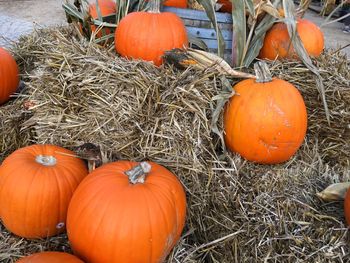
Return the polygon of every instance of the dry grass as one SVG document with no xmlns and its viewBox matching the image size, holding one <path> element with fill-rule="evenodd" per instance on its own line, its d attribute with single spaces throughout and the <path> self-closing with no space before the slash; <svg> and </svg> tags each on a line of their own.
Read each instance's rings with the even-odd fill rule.
<svg viewBox="0 0 350 263">
<path fill-rule="evenodd" d="M 120 159 L 153 160 L 171 169 L 182 181 L 187 192 L 188 204 L 187 224 L 182 238 L 170 256 L 167 262 L 346 262 L 350 260 L 346 228 L 343 219 L 342 203 L 323 203 L 314 195 L 330 183 L 349 180 L 350 83 L 349 62 L 339 54 L 326 54 L 317 61 L 324 78 L 328 103 L 332 115 L 330 127 L 327 123 L 322 104 L 317 92 L 313 75 L 303 65 L 293 62 L 272 64 L 272 73 L 293 83 L 301 90 L 308 108 L 309 126 L 306 141 L 296 155 L 286 164 L 271 166 L 265 166 L 248 163 L 237 155 L 224 153 L 219 137 L 211 132 L 212 113 L 218 102 L 212 98 L 223 93 L 224 88 L 219 77 L 210 69 L 203 71 L 194 70 L 178 71 L 168 67 L 156 68 L 147 63 L 126 61 L 103 49 L 80 40 L 70 28 L 45 31 L 39 31 L 21 40 L 15 50 L 26 84 L 26 90 L 18 99 L 1 108 L 0 113 L 7 125 L 3 131 L 13 142 L 1 145 L 6 151 L 1 158 L 20 146 L 33 141 L 41 143 L 53 143 L 72 149 L 84 143 L 89 142 L 100 145 L 105 162 Z M 0 238 L 0 262 L 10 262 L 22 255 L 45 249 L 69 250 L 64 235 L 43 241 L 28 241 L 12 236 L 3 229 Z M 217 125 L 222 131 L 222 118 Z M 23 138 L 17 143 L 19 133 Z"/>
</svg>

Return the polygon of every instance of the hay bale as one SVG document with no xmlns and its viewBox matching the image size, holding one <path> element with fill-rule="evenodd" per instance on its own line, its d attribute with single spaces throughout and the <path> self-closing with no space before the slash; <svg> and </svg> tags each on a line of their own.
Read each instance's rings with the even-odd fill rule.
<svg viewBox="0 0 350 263">
<path fill-rule="evenodd" d="M 69 27 L 56 30 L 43 30 L 21 40 L 16 50 L 18 56 L 30 61 L 36 68 L 25 73 L 27 92 L 26 100 L 30 105 L 31 117 L 20 124 L 22 131 L 34 131 L 33 140 L 42 143 L 53 143 L 72 149 L 84 143 L 90 142 L 100 146 L 104 162 L 122 159 L 144 160 L 149 159 L 170 168 L 181 180 L 187 192 L 188 212 L 186 228 L 180 241 L 169 257 L 167 262 L 346 262 L 350 259 L 341 203 L 324 204 L 314 195 L 330 183 L 349 180 L 349 126 L 350 121 L 349 108 L 349 62 L 338 54 L 325 54 L 317 63 L 322 70 L 332 119 L 328 127 L 313 76 L 305 67 L 297 63 L 277 63 L 272 65 L 272 72 L 293 83 L 301 90 L 307 105 L 309 117 L 309 127 L 306 141 L 296 155 L 285 164 L 270 166 L 257 165 L 245 161 L 237 155 L 223 152 L 220 138 L 211 131 L 212 113 L 218 103 L 214 98 L 225 90 L 222 82 L 211 69 L 196 71 L 192 69 L 177 71 L 169 67 L 156 68 L 147 63 L 127 61 L 104 49 L 79 39 Z M 12 236 L 17 242 L 18 253 L 5 257 L 3 248 L 7 248 L 9 234 L 4 230 L 0 240 L 0 261 L 5 262 L 30 252 L 26 248 L 31 242 L 22 245 L 21 240 Z M 222 131 L 222 117 L 217 124 Z M 67 249 L 63 240 L 63 250 Z"/>
<path fill-rule="evenodd" d="M 1 118 L 0 127 L 0 164 L 3 159 L 15 150 L 26 145 L 30 144 L 30 134 L 22 131 L 20 126 L 25 120 L 29 118 L 29 112 L 25 112 L 19 98 L 16 102 L 14 99 L 3 105 L 0 109 L 0 120 Z"/>
</svg>

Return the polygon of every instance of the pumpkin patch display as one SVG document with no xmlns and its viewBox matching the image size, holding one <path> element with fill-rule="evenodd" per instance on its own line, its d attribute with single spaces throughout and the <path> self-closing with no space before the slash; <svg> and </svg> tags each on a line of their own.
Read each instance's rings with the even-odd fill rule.
<svg viewBox="0 0 350 263">
<path fill-rule="evenodd" d="M 27 238 L 44 238 L 55 235 L 64 231 L 65 227 L 67 208 L 74 191 L 80 182 L 87 174 L 87 169 L 83 161 L 74 156 L 74 153 L 64 148 L 52 145 L 32 145 L 17 150 L 7 157 L 3 162 L 0 168 L 0 216 L 5 227 L 10 231 L 19 236 Z"/>
<path fill-rule="evenodd" d="M 76 257 L 70 254 L 61 252 L 56 252 L 51 251 L 47 252 L 42 252 L 33 254 L 16 261 L 16 263 L 83 263 L 83 261 L 82 261 Z"/>
<path fill-rule="evenodd" d="M 119 161 L 112 163 L 106 164 L 96 169 L 82 181 L 74 194 L 68 209 L 67 224 L 67 232 L 73 251 L 86 262 L 133 263 L 141 262 L 145 263 L 162 262 L 179 239 L 185 223 L 186 205 L 186 197 L 183 187 L 174 174 L 162 166 L 152 162 L 144 162 L 138 163 L 130 161 Z"/>
<path fill-rule="evenodd" d="M 0 47 L 0 105 L 4 103 L 9 100 L 11 94 L 13 94 L 16 90 L 19 84 L 19 72 L 17 64 L 15 60 L 9 52 L 8 52 L 4 49 Z"/>
<path fill-rule="evenodd" d="M 115 32 L 115 50 L 122 56 L 133 59 L 139 59 L 153 62 L 156 66 L 160 66 L 162 64 L 164 52 L 176 48 L 183 48 L 188 46 L 188 39 L 186 29 L 181 19 L 176 14 L 169 12 L 160 13 L 159 8 L 159 0 L 150 1 L 151 4 L 149 12 L 134 12 L 130 13 L 121 20 Z"/>
<path fill-rule="evenodd" d="M 238 153 L 249 161 L 265 164 L 271 164 L 280 163 L 286 161 L 293 156 L 301 145 L 305 136 L 307 127 L 307 113 L 303 98 L 297 89 L 291 84 L 286 81 L 277 78 L 271 79 L 266 63 L 257 63 L 255 66 L 257 79 L 248 79 L 240 82 L 234 86 L 235 94 L 229 101 L 226 106 L 224 116 L 225 143 L 230 150 Z"/>
<path fill-rule="evenodd" d="M 293 47 L 287 28 L 286 24 L 280 22 L 273 25 L 271 29 L 267 33 L 264 39 L 263 46 L 260 51 L 259 58 L 273 60 L 277 58 L 280 59 L 294 59 L 298 57 Z M 306 51 L 311 57 L 318 57 L 322 52 L 324 48 L 324 37 L 322 32 L 318 26 L 311 22 L 305 19 L 297 19 L 297 31 L 303 44 Z"/>
</svg>

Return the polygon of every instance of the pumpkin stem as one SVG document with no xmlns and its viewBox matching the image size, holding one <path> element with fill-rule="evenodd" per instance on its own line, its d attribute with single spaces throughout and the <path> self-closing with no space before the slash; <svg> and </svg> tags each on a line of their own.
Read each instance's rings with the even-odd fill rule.
<svg viewBox="0 0 350 263">
<path fill-rule="evenodd" d="M 149 8 L 148 12 L 151 13 L 160 13 L 160 1 L 162 0 L 150 0 L 149 3 Z"/>
<path fill-rule="evenodd" d="M 125 174 L 129 177 L 129 181 L 133 184 L 140 183 L 144 183 L 146 174 L 148 174 L 151 170 L 151 165 L 147 162 L 142 162 L 133 168 L 125 172 Z"/>
<path fill-rule="evenodd" d="M 47 166 L 52 166 L 56 165 L 57 161 L 55 157 L 47 155 L 37 155 L 35 161 L 36 159 L 36 162 L 42 165 Z"/>
<path fill-rule="evenodd" d="M 272 77 L 269 69 L 268 66 L 265 62 L 261 61 L 258 62 L 254 64 L 254 68 L 256 76 L 256 82 L 261 83 L 270 82 L 272 81 Z"/>
</svg>

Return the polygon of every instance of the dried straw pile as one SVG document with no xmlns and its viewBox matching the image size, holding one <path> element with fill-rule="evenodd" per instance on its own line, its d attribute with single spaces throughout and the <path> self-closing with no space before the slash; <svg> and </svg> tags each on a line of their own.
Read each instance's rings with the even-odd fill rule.
<svg viewBox="0 0 350 263">
<path fill-rule="evenodd" d="M 318 61 L 327 89 L 327 98 L 332 115 L 331 126 L 327 125 L 321 102 L 311 73 L 298 63 L 279 63 L 271 66 L 273 73 L 295 84 L 302 92 L 308 107 L 309 119 L 309 129 L 306 141 L 295 157 L 284 165 L 264 166 L 248 163 L 236 155 L 223 153 L 220 138 L 211 132 L 212 111 L 217 105 L 215 98 L 225 90 L 220 79 L 209 69 L 205 71 L 176 71 L 170 67 L 158 68 L 139 62 L 129 62 L 116 57 L 113 53 L 81 41 L 71 29 L 64 28 L 59 30 L 39 31 L 20 41 L 15 51 L 22 66 L 26 68 L 24 75 L 27 89 L 20 97 L 1 110 L 4 121 L 10 122 L 13 118 L 5 112 L 15 106 L 16 116 L 27 111 L 26 119 L 11 122 L 15 128 L 7 126 L 7 133 L 12 129 L 20 130 L 30 140 L 42 143 L 53 143 L 73 149 L 87 141 L 101 146 L 104 161 L 113 161 L 118 159 L 153 160 L 171 169 L 181 180 L 186 188 L 188 200 L 188 212 L 187 225 L 182 238 L 170 256 L 167 262 L 346 262 L 350 259 L 341 203 L 323 204 L 314 194 L 330 183 L 349 180 L 350 83 L 349 62 L 338 54 L 327 54 Z M 8 262 L 32 251 L 50 248 L 68 251 L 65 235 L 40 242 L 24 241 L 10 235 L 4 229 L 0 238 L 0 262 Z M 2 147 L 12 151 L 16 148 L 15 142 Z M 222 131 L 222 119 L 217 124 Z"/>
</svg>

